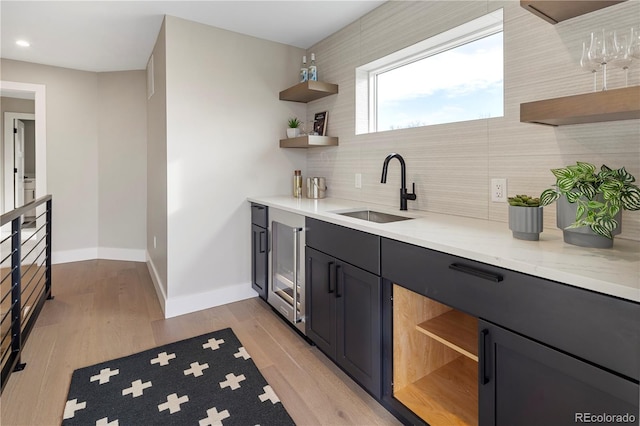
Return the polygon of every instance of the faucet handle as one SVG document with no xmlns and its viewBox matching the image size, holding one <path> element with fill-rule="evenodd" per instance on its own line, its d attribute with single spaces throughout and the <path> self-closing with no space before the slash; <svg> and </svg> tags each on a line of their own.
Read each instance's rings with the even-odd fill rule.
<svg viewBox="0 0 640 426">
<path fill-rule="evenodd" d="M 406 194 L 406 198 L 410 200 L 416 200 L 415 186 L 415 182 L 413 182 L 412 185 L 412 193 L 410 193 Z"/>
</svg>

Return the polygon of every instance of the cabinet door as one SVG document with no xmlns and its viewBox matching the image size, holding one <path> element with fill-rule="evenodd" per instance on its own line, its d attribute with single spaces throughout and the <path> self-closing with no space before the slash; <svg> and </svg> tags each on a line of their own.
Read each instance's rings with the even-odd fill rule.
<svg viewBox="0 0 640 426">
<path fill-rule="evenodd" d="M 593 416 L 636 416 L 632 423 L 637 421 L 639 390 L 638 384 L 573 357 L 484 321 L 479 321 L 479 328 L 479 381 L 480 425 L 574 425 L 578 423 L 593 423 Z M 604 418 L 604 424 L 613 422 Z"/>
<path fill-rule="evenodd" d="M 337 280 L 336 292 L 337 308 L 337 328 L 338 332 L 336 362 L 364 387 L 372 393 L 377 399 L 381 397 L 381 279 L 375 275 L 348 264 L 339 263 L 336 270 Z"/>
<path fill-rule="evenodd" d="M 335 360 L 336 330 L 336 262 L 334 258 L 307 247 L 306 252 L 306 271 L 307 313 L 308 322 L 307 327 L 307 336 L 327 355 Z"/>
<path fill-rule="evenodd" d="M 256 225 L 252 225 L 252 288 L 257 291 L 260 297 L 266 300 L 267 296 L 268 276 L 268 238 L 267 229 L 261 227 Z"/>
</svg>

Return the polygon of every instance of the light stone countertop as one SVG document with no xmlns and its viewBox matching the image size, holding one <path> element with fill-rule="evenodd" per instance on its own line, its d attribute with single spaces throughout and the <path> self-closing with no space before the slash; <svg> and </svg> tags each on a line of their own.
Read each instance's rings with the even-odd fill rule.
<svg viewBox="0 0 640 426">
<path fill-rule="evenodd" d="M 411 210 L 404 212 L 384 206 L 334 198 L 316 200 L 303 198 L 299 199 L 288 196 L 247 197 L 249 201 L 377 235 L 527 274 L 532 275 L 640 303 L 640 243 L 617 238 L 612 249 L 590 249 L 563 243 L 561 230 L 544 229 L 539 241 L 526 241 L 514 239 L 507 223 Z M 335 212 L 359 210 L 364 208 L 414 218 L 410 220 L 388 223 L 375 223 L 340 215 Z"/>
</svg>

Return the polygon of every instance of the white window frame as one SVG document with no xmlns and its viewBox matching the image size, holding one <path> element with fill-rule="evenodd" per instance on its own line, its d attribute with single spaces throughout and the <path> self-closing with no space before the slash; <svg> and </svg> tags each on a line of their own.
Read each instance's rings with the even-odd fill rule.
<svg viewBox="0 0 640 426">
<path fill-rule="evenodd" d="M 501 8 L 459 26 L 443 32 L 413 45 L 390 54 L 377 60 L 356 68 L 356 134 L 373 133 L 377 132 L 377 76 L 383 73 L 460 46 L 503 31 L 503 9 Z"/>
</svg>

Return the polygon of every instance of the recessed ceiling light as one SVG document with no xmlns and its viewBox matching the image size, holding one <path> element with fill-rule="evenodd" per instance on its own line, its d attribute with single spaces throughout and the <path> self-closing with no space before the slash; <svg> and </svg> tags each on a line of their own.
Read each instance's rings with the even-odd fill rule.
<svg viewBox="0 0 640 426">
<path fill-rule="evenodd" d="M 30 47 L 30 43 L 28 41 L 24 40 L 19 40 L 15 42 L 18 46 L 25 47 Z"/>
</svg>

